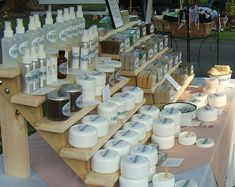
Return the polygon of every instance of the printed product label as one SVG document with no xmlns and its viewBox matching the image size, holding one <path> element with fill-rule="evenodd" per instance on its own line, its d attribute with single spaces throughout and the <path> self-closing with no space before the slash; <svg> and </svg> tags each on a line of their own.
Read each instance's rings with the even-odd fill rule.
<svg viewBox="0 0 235 187">
<path fill-rule="evenodd" d="M 65 62 L 59 65 L 59 72 L 63 74 L 67 74 L 68 70 L 68 64 L 69 63 Z"/>
<path fill-rule="evenodd" d="M 160 42 L 159 45 L 159 49 L 160 51 L 163 50 L 164 47 L 163 42 Z"/>
<path fill-rule="evenodd" d="M 51 43 L 55 43 L 56 41 L 56 31 L 54 30 L 52 30 L 48 32 L 46 36 L 47 41 Z"/>
<path fill-rule="evenodd" d="M 79 53 L 73 53 L 72 56 L 73 61 L 74 60 L 78 60 L 79 58 Z"/>
<path fill-rule="evenodd" d="M 22 42 L 18 47 L 18 50 L 20 54 L 24 55 L 25 49 L 29 48 L 29 43 L 27 40 L 26 42 Z"/>
<path fill-rule="evenodd" d="M 116 123 L 117 121 L 117 116 L 113 116 L 112 118 L 111 116 L 111 121 L 112 123 Z"/>
<path fill-rule="evenodd" d="M 26 83 L 33 83 L 34 77 L 33 71 L 28 72 L 25 76 L 25 78 L 24 78 Z"/>
<path fill-rule="evenodd" d="M 154 31 L 154 27 L 153 23 L 150 27 L 150 32 L 153 33 Z"/>
<path fill-rule="evenodd" d="M 123 52 L 125 48 L 125 44 L 123 43 L 121 43 L 120 46 L 120 52 Z"/>
<path fill-rule="evenodd" d="M 63 115 L 68 116 L 70 116 L 70 102 L 66 103 L 62 108 L 62 111 Z"/>
<path fill-rule="evenodd" d="M 67 30 L 67 36 L 68 38 L 72 38 L 73 36 L 73 27 L 71 25 Z"/>
<path fill-rule="evenodd" d="M 150 49 L 148 52 L 148 57 L 151 58 L 153 57 L 153 49 Z"/>
<path fill-rule="evenodd" d="M 32 48 L 33 47 L 37 47 L 39 43 L 40 39 L 40 37 L 36 37 L 38 38 L 34 38 L 31 43 Z"/>
<path fill-rule="evenodd" d="M 158 51 L 158 45 L 155 45 L 154 48 L 154 52 L 157 53 Z"/>
<path fill-rule="evenodd" d="M 15 44 L 9 48 L 9 56 L 15 59 L 18 58 L 17 48 L 17 44 Z"/>
<path fill-rule="evenodd" d="M 48 74 L 46 73 L 47 71 L 46 72 L 47 68 L 46 66 L 42 66 L 44 67 L 40 67 L 39 72 L 39 78 L 44 77 Z"/>
<path fill-rule="evenodd" d="M 34 79 L 36 83 L 38 79 L 39 82 L 39 69 L 37 67 L 34 71 Z"/>
<path fill-rule="evenodd" d="M 74 36 L 78 36 L 78 31 L 79 27 L 80 26 L 77 25 L 73 26 L 73 34 Z"/>
<path fill-rule="evenodd" d="M 62 41 L 66 41 L 67 39 L 67 29 L 63 30 L 59 33 L 59 39 Z"/>
<path fill-rule="evenodd" d="M 80 95 L 76 100 L 75 102 L 77 107 L 80 108 L 80 107 L 82 103 L 82 95 Z"/>
</svg>

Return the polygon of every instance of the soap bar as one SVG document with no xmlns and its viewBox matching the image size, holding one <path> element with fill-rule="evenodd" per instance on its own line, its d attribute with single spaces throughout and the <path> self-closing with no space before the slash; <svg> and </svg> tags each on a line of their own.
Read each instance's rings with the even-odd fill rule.
<svg viewBox="0 0 235 187">
<path fill-rule="evenodd" d="M 134 26 L 134 28 L 137 27 L 140 29 L 140 37 L 144 37 L 146 34 L 146 27 L 145 22 L 144 24 L 143 22 L 139 24 Z"/>
<path fill-rule="evenodd" d="M 101 45 L 102 53 L 111 54 L 113 54 L 113 41 L 112 40 L 108 38 L 107 40 L 101 41 Z"/>
<path fill-rule="evenodd" d="M 113 54 L 118 54 L 123 52 L 125 48 L 124 40 L 117 38 L 113 40 Z"/>
<path fill-rule="evenodd" d="M 146 22 L 146 34 L 149 35 L 154 33 L 154 24 L 152 22 L 148 22 L 147 24 Z"/>
</svg>

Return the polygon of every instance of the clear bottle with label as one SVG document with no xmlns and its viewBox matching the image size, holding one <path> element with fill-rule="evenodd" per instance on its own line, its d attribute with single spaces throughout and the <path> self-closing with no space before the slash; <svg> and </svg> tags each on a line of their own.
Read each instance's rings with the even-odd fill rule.
<svg viewBox="0 0 235 187">
<path fill-rule="evenodd" d="M 62 10 L 57 10 L 57 14 L 55 26 L 56 32 L 56 46 L 58 50 L 64 50 L 66 49 L 67 35 L 67 30 L 66 25 L 64 25 L 63 17 L 62 12 Z"/>
<path fill-rule="evenodd" d="M 35 91 L 39 89 L 39 71 L 40 65 L 38 59 L 37 52 L 36 54 L 36 49 L 37 48 L 33 47 L 31 49 L 31 58 L 33 67 L 34 83 L 33 90 Z"/>
<path fill-rule="evenodd" d="M 22 92 L 27 94 L 31 94 L 33 92 L 34 82 L 33 66 L 32 61 L 30 54 L 30 50 L 26 48 L 25 53 L 23 57 L 22 66 L 22 82 L 21 80 L 22 88 Z"/>
<path fill-rule="evenodd" d="M 18 55 L 17 42 L 14 36 L 13 35 L 13 31 L 11 26 L 11 22 L 7 21 L 5 23 L 4 37 L 2 39 L 2 60 L 3 64 L 14 64 L 18 63 L 19 59 L 18 60 Z"/>
<path fill-rule="evenodd" d="M 82 7 L 83 6 L 79 5 L 77 7 L 76 17 L 78 26 L 78 33 L 80 38 L 81 38 L 85 29 L 85 20 L 83 16 Z"/>
<path fill-rule="evenodd" d="M 44 40 L 45 38 L 44 42 L 45 50 L 47 51 L 48 55 L 53 55 L 57 53 L 57 52 L 55 48 L 56 40 L 56 31 L 54 23 L 53 25 L 53 20 L 52 15 L 50 11 L 47 11 L 46 13 L 46 17 L 44 27 L 43 25 L 44 35 Z"/>
<path fill-rule="evenodd" d="M 42 46 L 41 44 L 39 47 L 38 59 L 39 63 L 39 87 L 41 88 L 46 87 L 47 83 L 47 61 L 46 54 L 44 48 L 43 44 Z"/>
<path fill-rule="evenodd" d="M 41 26 L 41 22 L 38 14 L 34 14 L 34 17 L 37 30 L 39 38 L 38 42 L 37 51 L 39 50 L 39 46 L 42 45 L 44 45 L 44 32 Z"/>
<path fill-rule="evenodd" d="M 59 57 L 57 59 L 57 67 L 58 71 L 57 76 L 58 79 L 63 79 L 67 77 L 68 69 L 68 64 L 67 60 L 65 56 L 65 50 L 59 50 Z"/>
<path fill-rule="evenodd" d="M 63 15 L 64 22 L 65 26 L 66 24 L 67 32 L 67 46 L 70 47 L 71 47 L 71 46 L 73 42 L 73 32 L 72 34 L 73 29 L 72 22 L 70 18 L 69 10 L 68 8 L 64 8 L 64 17 Z"/>
<path fill-rule="evenodd" d="M 73 42 L 72 40 L 74 46 L 78 46 L 77 40 L 78 34 L 77 19 L 76 21 L 74 7 L 70 7 L 69 10 L 70 19 L 72 20 L 70 20 L 72 27 L 72 32 L 73 38 L 72 36 L 73 40 Z"/>
<path fill-rule="evenodd" d="M 26 38 L 25 33 L 25 29 L 23 25 L 23 19 L 21 18 L 17 18 L 17 22 L 16 31 L 15 38 L 17 42 L 18 50 L 18 54 L 19 62 L 22 62 L 22 59 L 26 49 L 29 48 L 29 43 Z"/>
<path fill-rule="evenodd" d="M 32 47 L 36 47 L 37 49 L 38 45 L 38 41 L 40 40 L 40 38 L 38 34 L 35 21 L 34 16 L 30 16 L 29 18 L 28 31 L 26 33 L 26 38 L 29 42 L 29 46 L 30 48 Z"/>
</svg>

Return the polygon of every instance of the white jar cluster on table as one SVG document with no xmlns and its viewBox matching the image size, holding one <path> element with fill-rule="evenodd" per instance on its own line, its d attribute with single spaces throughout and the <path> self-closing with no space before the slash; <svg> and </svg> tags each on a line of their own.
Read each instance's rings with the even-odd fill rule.
<svg viewBox="0 0 235 187">
<path fill-rule="evenodd" d="M 120 172 L 121 174 L 119 178 L 119 183 L 120 187 L 148 187 L 148 180 L 150 168 L 150 164 L 149 160 L 145 156 L 139 155 L 131 155 L 124 157 L 121 161 L 120 168 Z"/>
<path fill-rule="evenodd" d="M 174 187 L 175 185 L 175 179 L 173 174 L 171 173 L 159 172 L 161 173 L 158 173 L 154 175 L 152 180 L 153 186 L 154 187 Z"/>
<path fill-rule="evenodd" d="M 109 102 L 104 102 L 98 105 L 98 115 L 105 117 L 109 122 L 109 125 L 115 125 L 117 123 L 118 115 L 118 107 L 115 103 Z"/>
<path fill-rule="evenodd" d="M 151 141 L 158 144 L 160 149 L 164 149 L 162 150 L 173 148 L 175 144 L 176 124 L 174 120 L 170 118 L 163 118 L 163 117 L 159 119 L 155 119 L 153 123 L 153 133 L 151 137 Z"/>
</svg>

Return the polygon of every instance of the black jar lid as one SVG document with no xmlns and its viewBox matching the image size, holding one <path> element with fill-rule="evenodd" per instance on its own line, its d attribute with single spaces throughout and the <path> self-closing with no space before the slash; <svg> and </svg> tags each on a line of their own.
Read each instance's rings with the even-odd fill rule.
<svg viewBox="0 0 235 187">
<path fill-rule="evenodd" d="M 82 89 L 81 85 L 77 84 L 64 84 L 63 86 L 62 84 L 61 90 L 63 90 L 65 92 L 70 93 L 81 92 L 82 90 Z"/>
<path fill-rule="evenodd" d="M 54 91 L 53 91 L 47 94 L 47 99 L 50 100 L 57 101 L 61 101 L 70 100 L 70 96 L 69 93 L 65 92 L 61 90 L 57 91 L 58 90 Z"/>
</svg>

